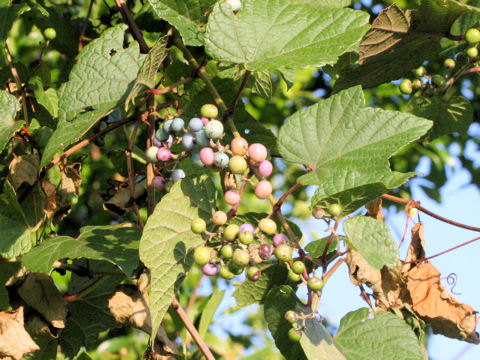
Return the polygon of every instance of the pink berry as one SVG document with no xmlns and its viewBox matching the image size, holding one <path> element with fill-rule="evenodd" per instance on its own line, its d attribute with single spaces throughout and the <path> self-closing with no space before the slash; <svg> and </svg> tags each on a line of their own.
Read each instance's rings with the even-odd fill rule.
<svg viewBox="0 0 480 360">
<path fill-rule="evenodd" d="M 240 233 L 244 231 L 247 231 L 252 233 L 253 234 L 255 229 L 254 228 L 251 224 L 247 223 L 245 223 L 240 226 L 239 231 Z"/>
<path fill-rule="evenodd" d="M 165 189 L 166 183 L 165 179 L 161 176 L 155 176 L 152 180 L 152 184 L 154 188 L 161 191 Z"/>
<path fill-rule="evenodd" d="M 259 143 L 254 143 L 249 146 L 248 151 L 249 156 L 252 161 L 255 162 L 259 163 L 266 159 L 268 153 L 267 149 L 263 144 Z"/>
<path fill-rule="evenodd" d="M 209 118 L 203 117 L 201 119 L 203 123 L 204 127 L 209 121 Z"/>
<path fill-rule="evenodd" d="M 239 203 L 240 201 L 240 194 L 232 190 L 229 190 L 225 193 L 224 198 L 226 203 L 233 206 Z"/>
<path fill-rule="evenodd" d="M 273 171 L 273 167 L 272 163 L 268 160 L 264 160 L 262 161 L 261 161 L 258 167 L 259 172 L 262 177 L 267 177 L 271 175 Z"/>
<path fill-rule="evenodd" d="M 217 274 L 218 270 L 217 266 L 216 265 L 211 263 L 207 263 L 202 267 L 202 271 L 205 275 L 209 276 L 213 276 Z"/>
<path fill-rule="evenodd" d="M 169 161 L 171 158 L 171 151 L 167 148 L 161 147 L 163 148 L 159 148 L 156 155 L 158 160 L 164 162 Z"/>
<path fill-rule="evenodd" d="M 271 195 L 272 191 L 272 186 L 270 182 L 266 180 L 261 180 L 263 181 L 258 182 L 255 188 L 255 195 L 260 199 L 265 199 L 269 197 Z"/>
<path fill-rule="evenodd" d="M 203 164 L 207 166 L 212 166 L 214 163 L 215 158 L 215 154 L 212 148 L 208 147 L 205 147 L 200 150 L 200 159 Z"/>
<path fill-rule="evenodd" d="M 276 234 L 273 238 L 273 242 L 274 246 L 279 246 L 280 244 L 284 244 L 288 242 L 288 238 L 283 234 Z"/>
<path fill-rule="evenodd" d="M 231 142 L 230 146 L 231 150 L 234 155 L 243 156 L 247 153 L 248 149 L 248 144 L 247 140 L 241 137 L 235 137 Z"/>
</svg>

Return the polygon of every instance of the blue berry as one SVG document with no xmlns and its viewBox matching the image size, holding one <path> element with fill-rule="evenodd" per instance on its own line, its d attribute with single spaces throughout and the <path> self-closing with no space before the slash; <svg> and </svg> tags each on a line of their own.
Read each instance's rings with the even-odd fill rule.
<svg viewBox="0 0 480 360">
<path fill-rule="evenodd" d="M 203 129 L 199 131 L 198 131 L 196 135 L 196 143 L 202 146 L 202 147 L 206 147 L 210 145 L 210 141 L 206 134 L 205 130 Z"/>
<path fill-rule="evenodd" d="M 196 145 L 195 138 L 195 134 L 190 132 L 188 132 L 183 135 L 182 142 L 183 147 L 188 151 L 192 150 L 194 149 Z"/>
<path fill-rule="evenodd" d="M 167 133 L 169 133 L 169 134 L 173 132 L 172 127 L 173 120 L 171 119 L 164 122 L 163 126 L 163 130 Z"/>
<path fill-rule="evenodd" d="M 173 132 L 179 132 L 183 129 L 184 125 L 184 120 L 180 118 L 175 118 L 172 123 L 171 128 Z"/>
<path fill-rule="evenodd" d="M 169 135 L 162 129 L 158 129 L 155 134 L 155 138 L 159 141 L 162 142 L 168 139 Z"/>
<path fill-rule="evenodd" d="M 216 166 L 220 168 L 224 168 L 228 166 L 229 162 L 229 158 L 227 154 L 223 153 L 216 153 L 215 156 L 214 162 L 215 166 Z"/>
<path fill-rule="evenodd" d="M 177 169 L 173 171 L 171 175 L 171 178 L 173 182 L 176 182 L 182 178 L 185 178 L 186 174 L 185 173 L 182 169 Z"/>
<path fill-rule="evenodd" d="M 204 167 L 204 165 L 200 158 L 200 153 L 196 152 L 197 153 L 193 153 L 191 159 L 194 165 L 198 167 Z"/>
<path fill-rule="evenodd" d="M 192 118 L 189 122 L 189 127 L 191 131 L 195 132 L 200 131 L 203 127 L 203 121 L 199 118 Z"/>
<path fill-rule="evenodd" d="M 215 140 L 221 137 L 224 131 L 223 123 L 218 120 L 210 120 L 212 121 L 208 122 L 204 129 L 207 136 L 211 139 Z"/>
</svg>

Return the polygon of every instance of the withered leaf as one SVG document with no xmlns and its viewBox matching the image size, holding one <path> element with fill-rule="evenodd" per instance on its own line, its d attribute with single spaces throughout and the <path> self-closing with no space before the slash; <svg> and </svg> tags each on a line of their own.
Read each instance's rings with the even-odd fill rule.
<svg viewBox="0 0 480 360">
<path fill-rule="evenodd" d="M 133 210 L 131 201 L 130 190 L 127 184 L 119 190 L 111 199 L 107 201 L 103 204 L 104 209 L 115 213 L 115 214 L 122 215 Z M 140 184 L 136 182 L 134 189 L 135 200 L 145 194 L 145 188 Z"/>
<path fill-rule="evenodd" d="M 43 180 L 42 181 L 42 187 L 44 191 L 46 196 L 44 200 L 44 211 L 46 215 L 48 218 L 52 218 L 54 215 L 57 209 L 56 193 L 57 191 L 56 186 L 51 183 L 47 180 L 45 179 Z"/>
<path fill-rule="evenodd" d="M 16 191 L 22 184 L 26 183 L 32 185 L 36 182 L 39 169 L 40 160 L 38 154 L 25 154 L 27 155 L 17 156 L 13 159 L 9 165 L 9 179 Z"/>
<path fill-rule="evenodd" d="M 475 331 L 476 325 L 478 320 L 474 309 L 468 305 L 460 302 L 452 296 L 440 282 L 440 273 L 431 263 L 427 262 L 414 267 L 408 274 L 408 282 L 407 287 L 410 293 L 412 304 L 411 306 L 423 320 L 430 324 L 434 333 L 439 334 L 477 344 L 479 343 L 479 335 Z"/>
<path fill-rule="evenodd" d="M 383 222 L 384 218 L 382 212 L 382 198 L 378 198 L 374 200 L 365 205 L 366 208 L 368 212 L 368 216 L 380 221 Z"/>
<path fill-rule="evenodd" d="M 413 226 L 411 231 L 412 233 L 412 238 L 407 255 L 405 260 L 406 264 L 403 265 L 402 271 L 406 272 L 415 266 L 415 263 L 410 263 L 420 259 L 424 259 L 426 256 L 425 249 L 424 228 L 423 224 L 418 223 Z"/>
<path fill-rule="evenodd" d="M 8 311 L 0 312 L 0 358 L 6 357 L 7 358 L 12 358 L 15 360 L 19 360 L 26 354 L 36 351 L 40 349 L 30 336 L 28 332 L 25 330 L 24 323 L 24 312 L 23 307 L 20 307 L 14 311 Z"/>
<path fill-rule="evenodd" d="M 61 187 L 62 197 L 66 198 L 70 195 L 78 195 L 80 186 L 82 181 L 81 172 L 81 162 L 75 162 L 64 167 L 62 172 L 61 179 Z"/>
<path fill-rule="evenodd" d="M 18 290 L 18 293 L 28 306 L 32 307 L 37 311 L 56 328 L 64 328 L 67 314 L 68 311 L 67 304 L 62 295 L 56 287 L 51 277 L 45 274 L 39 273 L 29 273 L 22 285 Z"/>
</svg>

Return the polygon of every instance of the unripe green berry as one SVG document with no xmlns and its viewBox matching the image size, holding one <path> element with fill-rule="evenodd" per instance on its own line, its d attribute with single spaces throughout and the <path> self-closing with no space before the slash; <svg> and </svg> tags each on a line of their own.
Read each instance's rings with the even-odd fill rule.
<svg viewBox="0 0 480 360">
<path fill-rule="evenodd" d="M 293 328 L 292 328 L 288 331 L 288 335 L 289 339 L 295 342 L 299 342 L 302 336 L 302 332 L 300 330 Z"/>
<path fill-rule="evenodd" d="M 221 266 L 219 272 L 219 276 L 223 278 L 223 279 L 230 280 L 234 278 L 235 276 L 236 275 L 232 272 L 230 270 L 227 266 Z"/>
<path fill-rule="evenodd" d="M 422 88 L 423 86 L 423 82 L 419 79 L 415 79 L 412 83 L 413 89 L 417 90 Z"/>
<path fill-rule="evenodd" d="M 233 248 L 231 245 L 227 244 L 223 246 L 222 247 L 220 250 L 220 254 L 226 259 L 231 259 L 233 256 Z"/>
<path fill-rule="evenodd" d="M 342 208 L 340 204 L 330 204 L 328 207 L 328 211 L 331 216 L 337 216 L 341 214 L 342 212 Z"/>
<path fill-rule="evenodd" d="M 256 266 L 251 266 L 247 268 L 246 273 L 247 278 L 252 281 L 258 281 L 260 277 L 261 273 L 260 269 Z"/>
<path fill-rule="evenodd" d="M 399 89 L 401 93 L 407 95 L 411 94 L 413 90 L 412 81 L 408 79 L 404 79 L 400 84 Z"/>
<path fill-rule="evenodd" d="M 43 33 L 46 39 L 50 40 L 54 40 L 55 39 L 57 34 L 56 35 L 56 30 L 53 28 L 46 28 Z"/>
<path fill-rule="evenodd" d="M 268 218 L 264 218 L 259 221 L 258 226 L 261 231 L 266 234 L 271 235 L 275 234 L 277 230 L 277 226 L 275 222 L 272 219 Z"/>
<path fill-rule="evenodd" d="M 311 277 L 307 280 L 307 284 L 308 288 L 314 291 L 318 291 L 322 289 L 324 285 L 324 283 L 322 279 L 315 277 Z"/>
<path fill-rule="evenodd" d="M 204 232 L 206 229 L 206 223 L 203 219 L 199 218 L 195 219 L 191 222 L 191 228 L 192 232 L 196 234 L 200 234 Z"/>
<path fill-rule="evenodd" d="M 455 60 L 449 58 L 444 61 L 444 67 L 448 69 L 452 69 L 455 68 Z"/>
<path fill-rule="evenodd" d="M 235 224 L 231 224 L 227 226 L 224 231 L 223 236 L 225 239 L 226 240 L 231 242 L 235 240 L 235 239 L 239 233 L 239 226 Z"/>
<path fill-rule="evenodd" d="M 296 273 L 297 274 L 302 274 L 305 268 L 305 264 L 302 261 L 298 260 L 294 262 L 293 263 L 291 266 L 292 271 Z"/>
<path fill-rule="evenodd" d="M 446 82 L 444 77 L 442 75 L 436 74 L 432 76 L 432 83 L 438 87 L 442 87 L 444 86 Z"/>
<path fill-rule="evenodd" d="M 471 28 L 467 30 L 465 34 L 465 40 L 470 44 L 474 44 L 478 42 L 480 42 L 480 32 L 478 29 L 474 28 Z"/>
<path fill-rule="evenodd" d="M 202 266 L 208 263 L 211 259 L 211 249 L 205 246 L 198 246 L 194 251 L 194 260 L 197 265 Z"/>
<path fill-rule="evenodd" d="M 211 104 L 205 104 L 200 108 L 201 116 L 208 118 L 216 118 L 218 115 L 218 109 L 215 105 Z"/>
<path fill-rule="evenodd" d="M 245 250 L 238 248 L 236 250 L 235 248 L 233 255 L 233 259 L 232 259 L 235 264 L 236 265 L 240 267 L 244 267 L 249 264 L 250 259 L 249 252 Z"/>
<path fill-rule="evenodd" d="M 286 262 L 288 262 L 292 257 L 292 248 L 287 244 L 280 244 L 280 245 L 276 247 L 274 253 L 276 257 L 279 261 Z"/>
<path fill-rule="evenodd" d="M 254 239 L 254 234 L 249 231 L 243 231 L 239 234 L 238 238 L 241 243 L 245 245 L 248 245 L 252 243 Z"/>
<path fill-rule="evenodd" d="M 466 53 L 469 58 L 476 58 L 478 56 L 479 52 L 477 48 L 478 47 L 471 47 L 466 50 Z"/>
<path fill-rule="evenodd" d="M 244 266 L 241 266 L 237 265 L 234 261 L 230 261 L 232 262 L 229 262 L 228 267 L 231 272 L 236 275 L 240 275 L 243 271 L 244 270 Z"/>
<path fill-rule="evenodd" d="M 243 174 L 246 170 L 248 167 L 247 161 L 242 157 L 240 156 L 236 156 L 236 155 L 229 159 L 229 167 L 231 171 L 235 174 Z"/>
<path fill-rule="evenodd" d="M 298 315 L 295 311 L 291 310 L 290 310 L 286 312 L 284 316 L 287 321 L 288 322 L 292 324 L 296 322 L 298 319 Z"/>
<path fill-rule="evenodd" d="M 417 77 L 421 77 L 425 76 L 426 72 L 426 70 L 424 66 L 421 66 L 417 68 L 418 69 L 413 70 L 414 75 Z"/>
<path fill-rule="evenodd" d="M 295 273 L 291 271 L 289 271 L 288 274 L 288 279 L 294 282 L 297 282 L 301 280 L 301 279 L 300 275 Z"/>
<path fill-rule="evenodd" d="M 150 146 L 152 147 L 147 148 L 145 152 L 145 157 L 147 161 L 148 162 L 152 163 L 156 163 L 158 161 L 157 157 L 157 153 L 159 149 L 159 148 L 155 146 Z"/>
</svg>

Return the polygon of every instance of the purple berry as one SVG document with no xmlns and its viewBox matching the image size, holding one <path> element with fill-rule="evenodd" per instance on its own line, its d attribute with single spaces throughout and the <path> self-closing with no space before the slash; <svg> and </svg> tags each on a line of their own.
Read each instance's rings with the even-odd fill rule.
<svg viewBox="0 0 480 360">
<path fill-rule="evenodd" d="M 153 140 L 153 145 L 159 148 L 163 146 L 163 143 L 160 141 L 156 139 L 158 138 L 154 137 Z"/>
<path fill-rule="evenodd" d="M 203 164 L 207 166 L 211 166 L 214 164 L 215 158 L 215 154 L 212 148 L 208 147 L 204 147 L 206 148 L 201 149 L 199 154 L 200 156 L 200 158 Z"/>
<path fill-rule="evenodd" d="M 165 142 L 165 144 L 166 144 L 168 148 L 172 148 L 171 147 L 173 144 L 173 138 L 170 134 L 168 138 Z"/>
<path fill-rule="evenodd" d="M 198 118 L 192 118 L 189 122 L 189 127 L 191 131 L 196 132 L 202 129 L 204 125 L 202 119 Z"/>
<path fill-rule="evenodd" d="M 241 225 L 239 231 L 241 232 L 239 233 L 246 231 L 251 232 L 253 235 L 254 231 L 254 227 L 251 224 L 247 223 L 245 223 Z"/>
<path fill-rule="evenodd" d="M 204 274 L 208 276 L 212 276 L 216 275 L 218 271 L 218 267 L 214 264 L 210 263 L 206 263 L 202 268 L 203 275 Z"/>
<path fill-rule="evenodd" d="M 262 160 L 259 165 L 258 170 L 261 176 L 266 178 L 267 177 L 271 175 L 273 171 L 273 167 L 272 163 L 268 160 Z"/>
<path fill-rule="evenodd" d="M 183 135 L 182 142 L 183 147 L 188 151 L 192 150 L 194 149 L 196 145 L 195 140 L 195 134 L 191 132 L 188 132 Z"/>
<path fill-rule="evenodd" d="M 267 260 L 272 256 L 273 250 L 271 245 L 267 244 L 262 244 L 260 247 L 259 252 L 260 259 Z"/>
<path fill-rule="evenodd" d="M 157 150 L 156 156 L 159 161 L 166 162 L 170 160 L 172 155 L 170 150 L 168 148 L 162 147 Z"/>
<path fill-rule="evenodd" d="M 166 183 L 165 179 L 161 176 L 155 176 L 152 180 L 153 187 L 158 190 L 161 191 L 165 189 Z"/>
<path fill-rule="evenodd" d="M 275 247 L 281 245 L 279 244 L 284 244 L 288 242 L 288 238 L 283 234 L 276 234 L 273 238 L 273 243 Z"/>
<path fill-rule="evenodd" d="M 185 173 L 182 169 L 177 169 L 172 172 L 171 178 L 173 182 L 176 182 L 182 178 L 185 178 L 186 174 Z"/>
</svg>

